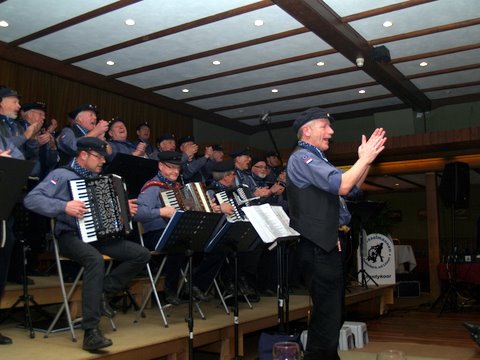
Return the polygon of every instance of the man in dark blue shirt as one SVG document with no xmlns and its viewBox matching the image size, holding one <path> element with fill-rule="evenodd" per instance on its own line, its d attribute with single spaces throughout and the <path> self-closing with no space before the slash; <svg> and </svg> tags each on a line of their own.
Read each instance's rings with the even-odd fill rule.
<svg viewBox="0 0 480 360">
<path fill-rule="evenodd" d="M 332 165 L 325 156 L 324 152 L 328 150 L 331 137 L 335 133 L 330 123 L 334 120 L 325 110 L 318 108 L 311 108 L 302 113 L 294 122 L 293 126 L 298 138 L 298 146 L 289 158 L 287 172 L 287 189 L 289 205 L 290 226 L 300 233 L 301 237 L 297 253 L 297 263 L 301 264 L 301 274 L 312 298 L 313 306 L 308 331 L 308 337 L 304 360 L 340 360 L 337 351 L 340 331 L 343 321 L 342 316 L 344 300 L 344 278 L 340 244 L 338 237 L 338 230 L 340 226 L 349 224 L 350 216 L 343 197 L 351 195 L 359 190 L 360 185 L 364 182 L 371 164 L 383 149 L 386 139 L 384 129 L 376 129 L 368 140 L 362 134 L 362 142 L 358 149 L 358 159 L 348 171 L 343 172 Z"/>
</svg>

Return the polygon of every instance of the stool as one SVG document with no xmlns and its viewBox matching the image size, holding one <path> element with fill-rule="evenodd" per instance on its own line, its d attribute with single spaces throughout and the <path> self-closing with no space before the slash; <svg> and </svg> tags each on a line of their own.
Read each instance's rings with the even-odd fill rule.
<svg viewBox="0 0 480 360">
<path fill-rule="evenodd" d="M 347 327 L 348 326 L 343 326 L 340 331 L 339 340 L 339 350 L 350 350 L 354 348 L 354 340 L 351 328 Z"/>
<path fill-rule="evenodd" d="M 345 321 L 343 325 L 345 327 L 349 327 L 351 330 L 354 337 L 355 347 L 358 348 L 363 348 L 367 343 L 368 345 L 368 336 L 366 324 L 362 322 L 355 322 Z"/>
<path fill-rule="evenodd" d="M 308 332 L 309 331 L 305 330 L 301 332 L 300 340 L 302 344 L 304 350 L 306 349 L 307 341 Z"/>
</svg>

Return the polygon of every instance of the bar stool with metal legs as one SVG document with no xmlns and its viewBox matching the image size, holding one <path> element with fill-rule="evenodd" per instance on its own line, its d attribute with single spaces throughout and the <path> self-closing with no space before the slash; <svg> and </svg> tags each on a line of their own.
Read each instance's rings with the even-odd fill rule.
<svg viewBox="0 0 480 360">
<path fill-rule="evenodd" d="M 54 328 L 63 312 L 66 314 L 69 328 L 72 336 L 72 341 L 76 342 L 77 341 L 74 329 L 75 324 L 79 323 L 83 320 L 80 318 L 76 319 L 72 319 L 69 305 L 69 301 L 77 286 L 84 272 L 84 267 L 81 267 L 76 276 L 67 294 L 62 269 L 61 261 L 70 261 L 72 260 L 61 256 L 59 252 L 58 242 L 54 232 L 55 226 L 55 220 L 51 218 L 51 225 L 52 239 L 55 257 L 60 284 L 62 294 L 63 302 L 60 308 L 57 312 L 45 334 L 44 337 L 47 338 Z M 110 270 L 113 263 L 112 259 L 109 256 L 103 255 L 103 259 L 108 263 L 108 267 L 106 271 L 107 275 Z M 113 319 L 109 318 L 110 323 L 113 330 L 116 331 L 116 326 Z"/>
</svg>

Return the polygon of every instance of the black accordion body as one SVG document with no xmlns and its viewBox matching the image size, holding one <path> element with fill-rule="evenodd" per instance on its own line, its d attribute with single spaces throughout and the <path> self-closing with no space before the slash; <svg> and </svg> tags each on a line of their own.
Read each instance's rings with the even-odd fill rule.
<svg viewBox="0 0 480 360">
<path fill-rule="evenodd" d="M 199 182 L 186 183 L 181 189 L 173 189 L 161 192 L 160 195 L 162 201 L 165 206 L 173 207 L 178 210 L 208 212 L 213 212 L 208 196 L 206 194 L 206 190 L 204 184 Z"/>
<path fill-rule="evenodd" d="M 252 205 L 260 197 L 254 197 L 249 188 L 245 186 L 240 186 L 230 190 L 226 190 L 218 192 L 215 195 L 217 200 L 219 204 L 226 202 L 230 203 L 234 209 L 234 213 L 227 216 L 227 220 L 231 222 L 242 221 L 248 221 L 245 215 L 241 210 L 242 207 Z"/>
<path fill-rule="evenodd" d="M 87 211 L 82 219 L 77 219 L 77 224 L 80 236 L 83 241 L 87 243 L 99 240 L 107 240 L 128 235 L 132 230 L 126 186 L 121 177 L 114 174 L 90 179 L 78 179 L 69 181 L 70 191 L 73 199 L 83 201 L 87 207 Z"/>
</svg>

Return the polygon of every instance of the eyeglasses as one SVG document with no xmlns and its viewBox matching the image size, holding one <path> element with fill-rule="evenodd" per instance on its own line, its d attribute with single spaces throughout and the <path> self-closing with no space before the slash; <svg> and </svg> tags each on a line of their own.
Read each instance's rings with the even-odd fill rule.
<svg viewBox="0 0 480 360">
<path fill-rule="evenodd" d="M 177 170 L 180 171 L 181 169 L 181 167 L 176 165 L 174 165 L 164 162 L 162 162 L 166 167 L 173 170 Z"/>
<path fill-rule="evenodd" d="M 89 155 L 93 156 L 98 159 L 101 160 L 105 161 L 105 157 L 102 155 L 97 154 L 92 152 L 88 152 Z"/>
</svg>

